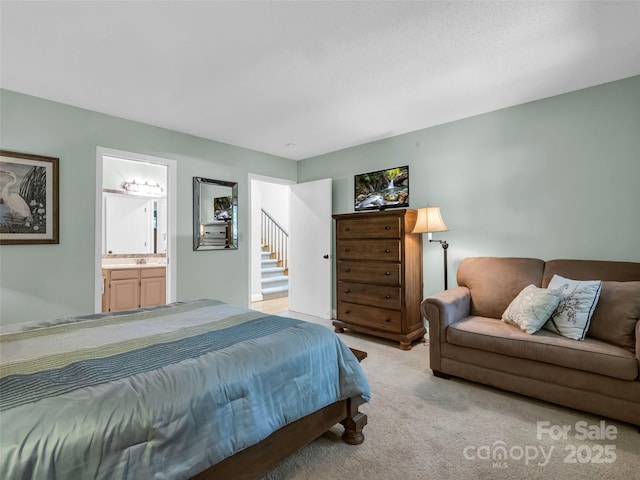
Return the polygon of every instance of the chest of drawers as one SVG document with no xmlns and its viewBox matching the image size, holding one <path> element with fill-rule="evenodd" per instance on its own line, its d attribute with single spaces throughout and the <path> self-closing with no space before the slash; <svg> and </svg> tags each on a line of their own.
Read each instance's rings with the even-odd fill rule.
<svg viewBox="0 0 640 480">
<path fill-rule="evenodd" d="M 410 350 L 413 341 L 423 340 L 426 331 L 420 310 L 423 295 L 422 276 L 422 235 L 410 233 L 416 221 L 417 211 L 408 209 L 333 215 L 336 222 L 336 280 L 337 318 L 333 322 L 336 332 L 341 333 L 345 328 L 364 333 L 398 341 L 401 349 Z"/>
</svg>

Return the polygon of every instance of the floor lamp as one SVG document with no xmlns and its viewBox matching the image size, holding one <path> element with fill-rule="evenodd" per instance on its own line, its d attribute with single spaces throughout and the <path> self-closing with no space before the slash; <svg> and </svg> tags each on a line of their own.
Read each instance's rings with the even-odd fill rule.
<svg viewBox="0 0 640 480">
<path fill-rule="evenodd" d="M 441 216 L 440 209 L 438 206 L 430 206 L 418 209 L 418 215 L 416 223 L 412 233 L 427 233 L 429 242 L 437 242 L 441 244 L 444 254 L 444 289 L 448 290 L 448 281 L 447 277 L 448 267 L 447 255 L 448 243 L 443 240 L 432 240 L 432 232 L 439 232 L 448 231 L 447 227 L 444 223 Z"/>
</svg>

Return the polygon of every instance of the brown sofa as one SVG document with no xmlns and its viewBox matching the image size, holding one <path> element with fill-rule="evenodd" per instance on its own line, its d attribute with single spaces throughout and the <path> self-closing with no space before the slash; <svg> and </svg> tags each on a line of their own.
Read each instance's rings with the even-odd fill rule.
<svg viewBox="0 0 640 480">
<path fill-rule="evenodd" d="M 429 324 L 430 366 L 436 376 L 444 377 L 455 376 L 640 426 L 640 263 L 624 262 L 573 260 L 543 260 L 528 258 L 475 257 L 461 260 L 457 274 L 458 286 L 422 300 L 422 311 Z M 523 288 L 530 284 L 546 288 L 554 274 L 576 280 L 602 280 L 600 295 L 585 340 L 573 340 L 542 329 L 532 335 L 500 320 L 504 311 Z"/>
</svg>

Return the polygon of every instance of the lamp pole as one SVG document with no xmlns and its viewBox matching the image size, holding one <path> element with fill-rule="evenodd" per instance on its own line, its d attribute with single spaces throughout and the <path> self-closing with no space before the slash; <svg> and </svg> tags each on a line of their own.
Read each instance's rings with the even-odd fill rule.
<svg viewBox="0 0 640 480">
<path fill-rule="evenodd" d="M 445 240 L 437 240 L 429 239 L 430 242 L 435 242 L 440 243 L 443 249 L 444 257 L 444 290 L 448 290 L 448 271 L 447 250 L 449 245 L 448 244 Z"/>
</svg>

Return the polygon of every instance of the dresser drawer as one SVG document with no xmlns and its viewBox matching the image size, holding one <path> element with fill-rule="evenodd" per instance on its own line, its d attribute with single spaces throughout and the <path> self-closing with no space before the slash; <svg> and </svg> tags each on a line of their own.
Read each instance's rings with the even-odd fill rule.
<svg viewBox="0 0 640 480">
<path fill-rule="evenodd" d="M 401 258 L 401 246 L 399 240 L 338 240 L 336 244 L 336 250 L 337 258 L 341 260 L 347 260 L 351 259 L 358 260 L 369 260 L 392 261 L 399 262 Z"/>
<path fill-rule="evenodd" d="M 401 311 L 354 304 L 352 303 L 338 301 L 338 307 L 337 312 L 338 320 L 349 323 L 364 326 L 375 329 L 393 332 L 401 332 Z"/>
<path fill-rule="evenodd" d="M 366 263 L 339 261 L 337 269 L 337 280 L 340 282 L 358 282 L 385 285 L 401 285 L 401 265 L 396 263 L 389 263 L 375 262 Z"/>
<path fill-rule="evenodd" d="M 398 287 L 345 282 L 338 282 L 338 300 L 341 301 L 366 305 L 384 308 L 400 310 L 401 306 L 401 289 Z"/>
<path fill-rule="evenodd" d="M 338 239 L 375 238 L 401 238 L 401 232 L 402 218 L 398 217 L 360 218 L 355 217 L 351 219 L 342 219 L 337 222 L 336 233 Z"/>
</svg>

